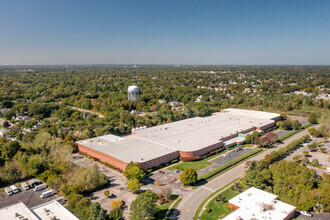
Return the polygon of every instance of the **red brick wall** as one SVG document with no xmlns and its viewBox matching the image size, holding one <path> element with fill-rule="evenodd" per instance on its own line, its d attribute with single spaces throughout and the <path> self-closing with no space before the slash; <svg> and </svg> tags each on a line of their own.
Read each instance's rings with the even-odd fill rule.
<svg viewBox="0 0 330 220">
<path fill-rule="evenodd" d="M 295 213 L 296 213 L 296 209 L 295 209 L 290 213 L 289 214 L 286 218 L 282 219 L 284 220 L 288 220 L 294 217 Z"/>
<path fill-rule="evenodd" d="M 223 142 L 218 142 L 220 143 L 217 143 L 196 151 L 180 151 L 180 157 L 182 158 L 194 160 L 196 159 L 196 157 L 205 155 L 206 154 L 217 149 L 219 149 L 223 147 L 224 146 Z"/>
<path fill-rule="evenodd" d="M 228 207 L 234 210 L 238 210 L 236 209 L 241 208 L 239 207 L 234 205 L 228 202 Z"/>
<path fill-rule="evenodd" d="M 77 143 L 78 148 L 81 153 L 89 155 L 101 161 L 102 162 L 112 165 L 121 170 L 124 171 L 128 163 L 120 160 L 109 155 L 98 151 Z"/>
<path fill-rule="evenodd" d="M 141 164 L 144 170 L 145 170 L 149 169 L 153 167 L 157 167 L 161 165 L 162 164 L 167 163 L 175 159 L 179 158 L 180 154 L 179 155 L 179 151 L 177 151 L 154 159 L 149 161 L 143 162 Z"/>
</svg>

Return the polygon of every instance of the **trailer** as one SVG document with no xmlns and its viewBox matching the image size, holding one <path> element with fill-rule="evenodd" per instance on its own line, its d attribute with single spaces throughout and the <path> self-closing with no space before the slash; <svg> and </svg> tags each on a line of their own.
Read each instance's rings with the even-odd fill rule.
<svg viewBox="0 0 330 220">
<path fill-rule="evenodd" d="M 51 196 L 54 195 L 53 190 L 49 190 L 47 191 L 42 193 L 40 197 L 42 198 L 46 198 Z"/>
<path fill-rule="evenodd" d="M 48 187 L 47 186 L 46 184 L 40 184 L 42 185 L 35 186 L 34 191 L 40 191 Z"/>
</svg>

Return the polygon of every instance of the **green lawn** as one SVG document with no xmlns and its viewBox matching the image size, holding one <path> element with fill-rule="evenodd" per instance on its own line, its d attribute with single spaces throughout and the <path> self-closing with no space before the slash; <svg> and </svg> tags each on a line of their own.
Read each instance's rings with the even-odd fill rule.
<svg viewBox="0 0 330 220">
<path fill-rule="evenodd" d="M 230 188 L 228 188 L 228 189 L 221 193 L 226 199 L 225 202 L 217 202 L 215 199 L 215 198 L 210 201 L 206 207 L 206 208 L 210 208 L 212 211 L 209 213 L 204 213 L 202 214 L 200 219 L 203 220 L 214 220 L 225 217 L 227 215 L 231 213 L 232 211 L 228 206 L 228 200 L 234 197 L 239 194 L 241 193 L 239 192 L 238 192 L 236 188 L 233 190 Z M 243 191 L 249 188 L 249 187 L 246 186 L 241 184 L 239 186 Z"/>
<path fill-rule="evenodd" d="M 229 150 L 222 150 L 215 154 L 201 160 L 197 161 L 182 162 L 168 168 L 168 170 L 174 170 L 176 169 L 183 170 L 187 168 L 192 168 L 196 171 L 206 167 L 212 164 L 209 162 L 208 161 L 218 156 L 227 152 Z"/>
<path fill-rule="evenodd" d="M 157 206 L 157 211 L 155 215 L 155 219 L 157 220 L 160 219 L 158 220 L 163 220 L 167 211 L 170 206 L 179 196 L 180 195 L 171 195 L 170 201 L 168 203 L 161 205 Z"/>
</svg>

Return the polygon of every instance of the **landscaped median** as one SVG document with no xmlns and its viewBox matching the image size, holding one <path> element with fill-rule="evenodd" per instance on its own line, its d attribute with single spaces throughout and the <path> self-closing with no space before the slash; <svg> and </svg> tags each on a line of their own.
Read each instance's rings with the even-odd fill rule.
<svg viewBox="0 0 330 220">
<path fill-rule="evenodd" d="M 255 149 L 237 158 L 219 167 L 205 174 L 200 176 L 198 179 L 198 183 L 200 184 L 215 177 L 217 175 L 227 169 L 235 165 L 252 156 L 264 150 L 259 148 L 257 149 Z"/>
<path fill-rule="evenodd" d="M 196 220 L 198 219 L 199 215 L 199 214 L 201 211 L 203 207 L 206 203 L 208 201 L 214 196 L 220 192 L 221 191 L 228 187 L 240 179 L 238 178 L 234 180 L 223 187 L 217 190 L 207 197 L 200 205 L 197 209 L 194 215 L 193 219 Z"/>
</svg>

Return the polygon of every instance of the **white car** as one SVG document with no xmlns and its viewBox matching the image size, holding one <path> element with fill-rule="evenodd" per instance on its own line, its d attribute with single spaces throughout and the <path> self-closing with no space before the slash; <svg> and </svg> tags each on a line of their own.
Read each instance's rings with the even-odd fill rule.
<svg viewBox="0 0 330 220">
<path fill-rule="evenodd" d="M 300 211 L 301 214 L 307 216 L 312 217 L 312 214 L 311 214 L 306 211 Z"/>
</svg>

